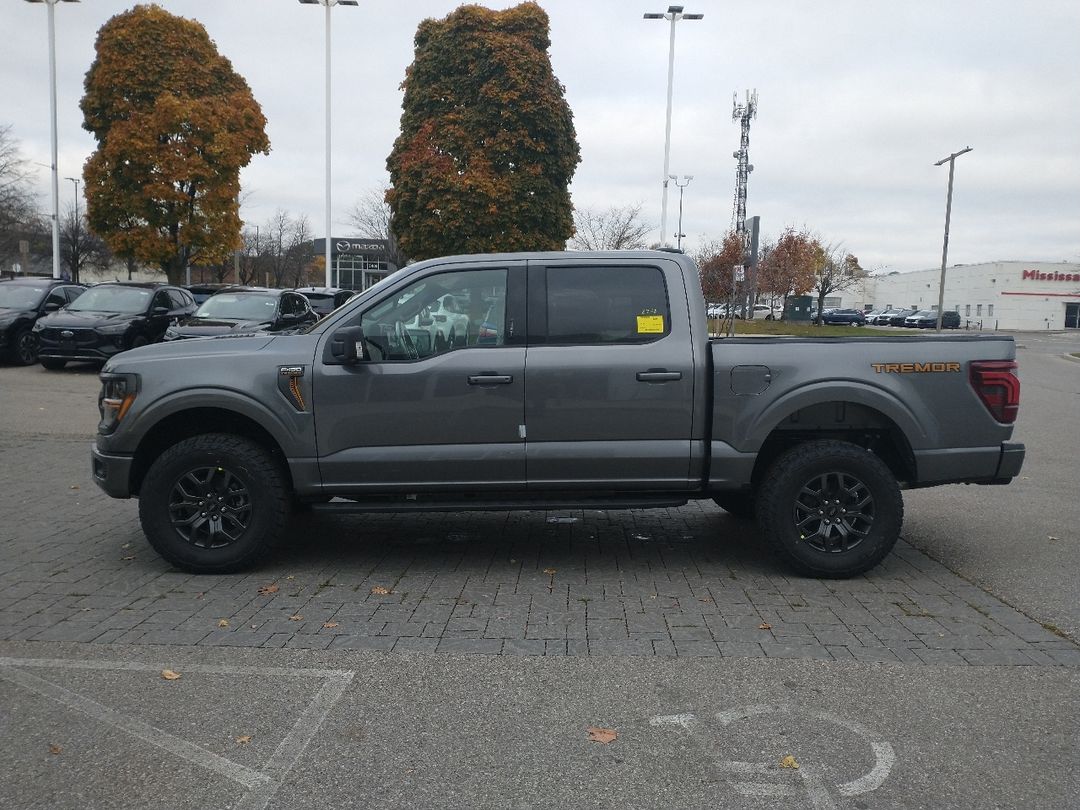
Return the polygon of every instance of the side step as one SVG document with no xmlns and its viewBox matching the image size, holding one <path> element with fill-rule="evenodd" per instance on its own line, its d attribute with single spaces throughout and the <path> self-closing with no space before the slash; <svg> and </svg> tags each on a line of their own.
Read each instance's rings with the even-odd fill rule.
<svg viewBox="0 0 1080 810">
<path fill-rule="evenodd" d="M 624 497 L 495 500 L 464 499 L 430 500 L 361 500 L 336 500 L 324 503 L 311 503 L 312 512 L 349 514 L 364 513 L 450 512 L 469 511 L 542 511 L 560 509 L 618 510 L 675 507 L 684 506 L 688 501 L 686 497 L 645 495 Z"/>
</svg>

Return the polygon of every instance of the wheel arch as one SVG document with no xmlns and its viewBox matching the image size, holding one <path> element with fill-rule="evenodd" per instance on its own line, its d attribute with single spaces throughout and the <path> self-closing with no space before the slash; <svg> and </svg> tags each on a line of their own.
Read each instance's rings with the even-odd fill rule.
<svg viewBox="0 0 1080 810">
<path fill-rule="evenodd" d="M 828 439 L 846 441 L 874 452 L 884 461 L 899 482 L 910 482 L 916 480 L 917 468 L 910 434 L 922 434 L 913 414 L 900 402 L 887 413 L 873 399 L 837 396 L 838 392 L 821 389 L 816 395 L 787 400 L 769 409 L 755 425 L 754 438 L 759 445 L 751 479 L 755 488 L 777 457 L 793 446 L 815 440 Z"/>
<path fill-rule="evenodd" d="M 282 446 L 272 434 L 253 417 L 227 408 L 207 406 L 200 406 L 183 409 L 166 415 L 153 425 L 142 437 L 135 451 L 130 473 L 130 492 L 134 495 L 138 494 L 145 476 L 156 458 L 168 448 L 185 439 L 204 434 L 221 433 L 242 436 L 266 448 L 278 463 L 291 489 L 293 483 L 286 455 Z"/>
</svg>

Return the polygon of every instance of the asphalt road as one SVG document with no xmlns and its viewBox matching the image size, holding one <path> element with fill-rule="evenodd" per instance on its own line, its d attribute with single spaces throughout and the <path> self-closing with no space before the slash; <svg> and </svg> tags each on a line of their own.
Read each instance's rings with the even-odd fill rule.
<svg viewBox="0 0 1080 810">
<path fill-rule="evenodd" d="M 11 630 L 0 643 L 0 808 L 61 808 L 549 807 L 926 808 L 1010 807 L 1075 808 L 1080 791 L 1080 649 L 1077 645 L 1077 585 L 1076 420 L 1080 366 L 1061 356 L 1080 349 L 1080 336 L 1019 335 L 1023 393 L 1017 436 L 1030 448 L 1022 478 L 1006 488 L 952 487 L 906 493 L 905 541 L 879 572 L 839 586 L 787 577 L 762 556 L 750 528 L 717 513 L 676 512 L 652 523 L 634 513 L 582 516 L 578 524 L 402 518 L 367 526 L 367 546 L 344 548 L 334 537 L 353 524 L 307 523 L 313 547 L 285 550 L 252 576 L 191 578 L 172 572 L 140 544 L 132 503 L 105 499 L 88 480 L 87 445 L 96 423 L 96 370 L 73 366 L 61 373 L 0 366 L 0 553 L 0 623 Z M 625 588 L 649 570 L 648 589 L 703 588 L 757 624 L 770 617 L 776 626 L 730 632 L 777 637 L 797 605 L 860 604 L 865 620 L 832 607 L 851 627 L 816 632 L 819 643 L 721 642 L 709 658 L 675 638 L 671 654 L 637 652 L 566 640 L 559 654 L 520 655 L 523 646 L 500 641 L 501 654 L 411 653 L 403 635 L 384 653 L 368 649 L 213 646 L 245 642 L 283 594 L 251 598 L 262 581 L 297 583 L 296 597 L 311 617 L 326 596 L 350 586 L 356 612 L 366 604 L 371 572 L 420 569 L 459 584 L 473 601 L 484 598 L 470 583 L 504 573 L 503 543 L 541 570 L 553 554 L 561 571 L 574 571 L 568 593 L 599 575 Z M 932 632 L 907 645 L 866 649 L 853 639 L 859 628 L 933 625 L 932 613 L 952 607 L 970 618 L 935 664 Z M 147 642 L 173 633 L 163 619 L 206 599 L 229 610 L 236 634 L 206 628 L 187 642 Z M 52 640 L 119 617 L 151 633 L 98 636 L 92 644 Z M 544 584 L 519 569 L 511 581 L 516 595 L 538 602 Z M 891 664 L 841 658 L 837 651 L 907 650 Z M 707 606 L 717 617 L 729 610 L 725 603 Z M 205 620 L 185 613 L 182 628 Z"/>
</svg>

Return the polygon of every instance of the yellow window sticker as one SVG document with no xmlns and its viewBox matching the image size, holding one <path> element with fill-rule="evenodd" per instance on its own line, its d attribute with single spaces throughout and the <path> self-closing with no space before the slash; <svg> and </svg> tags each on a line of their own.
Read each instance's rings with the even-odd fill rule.
<svg viewBox="0 0 1080 810">
<path fill-rule="evenodd" d="M 637 332 L 640 334 L 663 334 L 665 330 L 664 323 L 664 315 L 637 315 Z"/>
</svg>

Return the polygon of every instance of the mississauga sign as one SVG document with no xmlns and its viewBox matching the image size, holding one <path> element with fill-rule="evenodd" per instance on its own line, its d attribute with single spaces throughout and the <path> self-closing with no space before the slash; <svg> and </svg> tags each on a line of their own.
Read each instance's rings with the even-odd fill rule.
<svg viewBox="0 0 1080 810">
<path fill-rule="evenodd" d="M 1058 271 L 1046 272 L 1031 269 L 1022 271 L 1022 280 L 1054 281 L 1069 282 L 1080 282 L 1080 273 L 1062 273 Z"/>
</svg>

